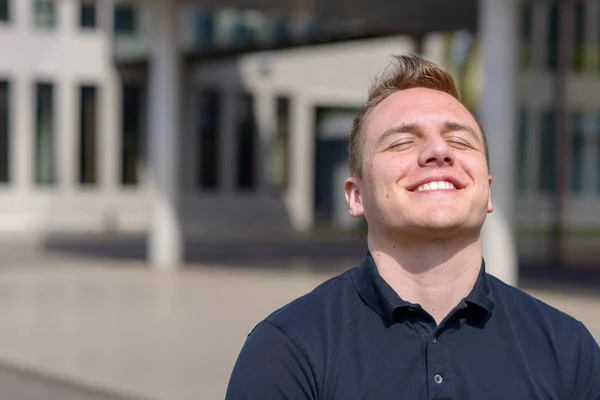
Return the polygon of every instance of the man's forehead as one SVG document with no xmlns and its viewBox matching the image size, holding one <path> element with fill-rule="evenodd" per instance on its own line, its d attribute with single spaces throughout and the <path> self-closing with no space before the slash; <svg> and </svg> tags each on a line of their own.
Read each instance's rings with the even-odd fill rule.
<svg viewBox="0 0 600 400">
<path fill-rule="evenodd" d="M 483 133 L 480 126 L 471 112 L 458 100 L 446 93 L 430 89 L 417 88 L 400 91 L 393 94 L 376 106 L 367 118 L 365 127 L 368 135 L 376 139 L 390 129 L 403 125 L 413 130 L 420 128 L 425 129 L 431 126 L 435 126 L 446 129 L 450 127 L 456 128 L 461 125 L 466 126 L 477 134 L 482 139 Z"/>
</svg>

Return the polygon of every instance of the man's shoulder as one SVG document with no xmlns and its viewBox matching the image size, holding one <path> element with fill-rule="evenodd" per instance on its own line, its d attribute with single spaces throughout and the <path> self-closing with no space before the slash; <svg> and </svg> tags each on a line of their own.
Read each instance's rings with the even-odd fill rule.
<svg viewBox="0 0 600 400">
<path fill-rule="evenodd" d="M 510 285 L 489 274 L 491 286 L 491 290 L 494 291 L 494 297 L 496 302 L 501 301 L 509 314 L 522 321 L 527 321 L 529 325 L 535 326 L 542 328 L 551 329 L 556 332 L 562 332 L 567 335 L 582 329 L 582 323 L 572 316 L 530 293 L 520 288 Z"/>
<path fill-rule="evenodd" d="M 276 310 L 257 324 L 252 333 L 260 327 L 266 324 L 274 327 L 298 345 L 302 342 L 305 345 L 322 335 L 326 334 L 326 331 L 336 325 L 336 321 L 360 298 L 353 281 L 353 275 L 358 267 L 354 267 L 323 282 L 311 291 Z"/>
<path fill-rule="evenodd" d="M 346 296 L 357 295 L 352 276 L 357 267 L 335 276 L 323 282 L 311 291 L 276 310 L 264 320 L 280 328 L 294 325 L 299 321 L 304 324 L 309 320 L 316 320 L 321 318 L 326 314 L 333 311 L 343 303 Z"/>
</svg>

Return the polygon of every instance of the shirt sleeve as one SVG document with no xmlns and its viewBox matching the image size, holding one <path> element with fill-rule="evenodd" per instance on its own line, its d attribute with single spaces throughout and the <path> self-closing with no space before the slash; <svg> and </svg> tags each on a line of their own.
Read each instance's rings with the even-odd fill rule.
<svg viewBox="0 0 600 400">
<path fill-rule="evenodd" d="M 226 400 L 317 400 L 316 387 L 312 369 L 305 356 L 295 342 L 283 331 L 269 322 L 262 321 L 249 335 L 238 357 L 231 376 L 227 390 Z"/>
<path fill-rule="evenodd" d="M 575 350 L 575 356 L 572 364 L 571 395 L 569 398 L 576 400 L 600 400 L 600 347 L 589 331 L 584 325 L 580 323 L 580 333 L 577 339 L 577 347 Z"/>
</svg>

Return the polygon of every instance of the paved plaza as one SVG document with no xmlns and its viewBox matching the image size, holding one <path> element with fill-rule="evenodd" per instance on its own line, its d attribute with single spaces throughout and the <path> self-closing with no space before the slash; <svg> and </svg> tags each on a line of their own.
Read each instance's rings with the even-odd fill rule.
<svg viewBox="0 0 600 400">
<path fill-rule="evenodd" d="M 320 269 L 300 259 L 280 261 L 286 265 L 281 268 L 194 263 L 183 269 L 172 272 L 151 271 L 138 259 L 110 259 L 55 252 L 43 255 L 3 244 L 0 261 L 0 383 L 3 398 L 35 400 L 40 399 L 86 400 L 151 399 L 179 400 L 190 399 L 222 399 L 234 361 L 247 334 L 257 322 L 281 305 L 310 290 L 328 277 L 352 266 L 353 259 L 324 262 L 331 268 Z M 592 291 L 585 292 L 542 289 L 529 289 L 533 294 L 567 312 L 586 323 L 596 337 L 600 340 L 600 296 Z"/>
</svg>

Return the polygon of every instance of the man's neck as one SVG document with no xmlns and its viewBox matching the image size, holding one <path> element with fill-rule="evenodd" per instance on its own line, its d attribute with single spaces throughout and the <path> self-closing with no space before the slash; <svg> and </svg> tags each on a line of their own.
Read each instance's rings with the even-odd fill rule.
<svg viewBox="0 0 600 400">
<path fill-rule="evenodd" d="M 390 241 L 369 235 L 368 241 L 369 249 L 381 276 L 396 292 L 403 300 L 421 305 L 423 309 L 433 316 L 438 325 L 456 305 L 470 293 L 475 284 L 481 268 L 482 253 L 479 238 L 469 240 L 461 239 L 451 239 L 423 242 L 419 243 L 414 241 Z"/>
</svg>

